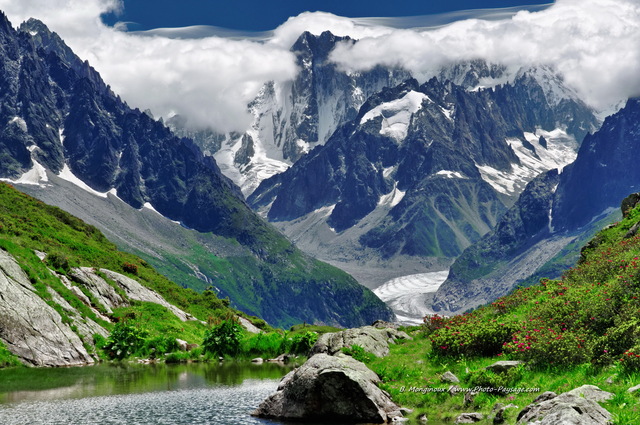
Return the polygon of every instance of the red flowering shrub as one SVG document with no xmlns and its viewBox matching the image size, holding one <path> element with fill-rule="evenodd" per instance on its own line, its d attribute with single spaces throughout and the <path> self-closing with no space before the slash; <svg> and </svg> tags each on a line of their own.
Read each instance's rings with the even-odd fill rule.
<svg viewBox="0 0 640 425">
<path fill-rule="evenodd" d="M 640 372 L 640 345 L 636 345 L 635 347 L 623 353 L 619 360 L 621 364 L 624 371 L 630 373 L 635 373 Z"/>
<path fill-rule="evenodd" d="M 504 353 L 511 353 L 514 357 L 536 365 L 570 365 L 582 363 L 588 360 L 591 353 L 586 337 L 580 333 L 558 330 L 549 327 L 530 325 L 525 325 L 519 331 L 514 333 L 510 342 L 504 344 Z"/>
<path fill-rule="evenodd" d="M 500 353 L 505 342 L 509 341 L 511 335 L 517 327 L 513 322 L 503 322 L 495 320 L 487 320 L 474 315 L 458 316 L 463 319 L 452 318 L 445 322 L 444 326 L 434 331 L 431 336 L 432 348 L 434 352 L 441 355 L 490 356 Z"/>
<path fill-rule="evenodd" d="M 138 274 L 138 266 L 135 264 L 124 262 L 126 263 L 123 263 L 122 267 L 125 272 L 136 275 Z"/>
</svg>

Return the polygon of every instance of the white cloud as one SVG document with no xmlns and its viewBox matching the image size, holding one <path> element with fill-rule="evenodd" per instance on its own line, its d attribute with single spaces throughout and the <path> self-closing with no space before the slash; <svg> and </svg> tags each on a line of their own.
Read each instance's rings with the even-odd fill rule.
<svg viewBox="0 0 640 425">
<path fill-rule="evenodd" d="M 105 26 L 100 19 L 101 13 L 120 10 L 121 0 L 0 0 L 0 6 L 15 26 L 30 17 L 38 18 L 59 34 L 82 59 L 87 59 L 101 74 L 107 83 L 132 106 L 150 110 L 158 117 L 177 113 L 186 116 L 195 127 L 214 127 L 217 131 L 245 130 L 251 121 L 245 107 L 254 97 L 262 84 L 269 80 L 283 81 L 294 78 L 297 71 L 294 58 L 288 50 L 304 30 L 317 34 L 329 30 L 337 35 L 348 35 L 361 41 L 355 44 L 342 44 L 331 56 L 344 69 L 363 70 L 379 64 L 404 67 L 423 80 L 435 74 L 439 67 L 452 61 L 480 58 L 514 67 L 545 63 L 555 66 L 586 101 L 598 108 L 605 108 L 622 99 L 640 93 L 640 8 L 637 0 L 559 0 L 549 8 L 534 7 L 519 12 L 515 9 L 483 10 L 424 17 L 351 19 L 320 12 L 302 14 L 290 19 L 272 32 L 250 35 L 203 27 L 180 30 L 156 30 L 144 35 L 124 32 Z M 444 25 L 460 17 L 467 19 Z"/>
<path fill-rule="evenodd" d="M 355 44 L 344 44 L 335 50 L 332 57 L 342 68 L 353 70 L 364 70 L 379 64 L 404 67 L 423 80 L 434 75 L 439 67 L 452 61 L 480 58 L 513 67 L 547 64 L 554 66 L 588 103 L 599 109 L 605 109 L 627 97 L 640 94 L 640 4 L 635 0 L 558 0 L 553 6 L 538 12 L 522 11 L 507 19 L 491 21 L 472 19 L 457 22 L 440 28 L 423 31 L 403 30 L 364 39 Z"/>
<path fill-rule="evenodd" d="M 0 6 L 15 26 L 32 16 L 40 19 L 63 38 L 68 45 L 83 59 L 87 59 L 99 71 L 106 82 L 132 106 L 150 110 L 157 116 L 168 116 L 176 113 L 186 116 L 192 125 L 198 127 L 212 127 L 220 131 L 245 130 L 251 121 L 246 106 L 255 96 L 263 83 L 270 80 L 282 81 L 293 78 L 297 71 L 293 55 L 281 47 L 245 40 L 233 40 L 217 37 L 197 39 L 171 39 L 166 37 L 137 35 L 119 31 L 101 24 L 100 14 L 118 9 L 122 5 L 116 0 L 15 0 L 0 0 Z"/>
</svg>

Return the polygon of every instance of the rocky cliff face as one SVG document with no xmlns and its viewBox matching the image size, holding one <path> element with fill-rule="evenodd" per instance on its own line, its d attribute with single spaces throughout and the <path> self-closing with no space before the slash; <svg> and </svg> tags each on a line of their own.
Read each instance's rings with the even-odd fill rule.
<svg viewBox="0 0 640 425">
<path fill-rule="evenodd" d="M 296 55 L 299 72 L 295 80 L 284 84 L 266 83 L 258 96 L 248 107 L 254 119 L 249 129 L 243 134 L 217 135 L 211 131 L 191 132 L 185 129 L 189 124 L 174 117 L 169 124 L 179 132 L 193 137 L 203 149 L 214 156 L 225 174 L 233 179 L 248 196 L 262 180 L 283 171 L 315 147 L 324 144 L 335 130 L 342 124 L 355 118 L 361 105 L 372 95 L 386 87 L 395 86 L 410 76 L 406 71 L 377 67 L 370 71 L 359 73 L 347 73 L 340 70 L 327 58 L 338 42 L 355 42 L 347 37 L 338 37 L 327 31 L 317 36 L 305 31 L 290 49 Z"/>
<path fill-rule="evenodd" d="M 80 61 L 59 37 L 38 21 L 30 20 L 16 32 L 2 15 L 0 25 L 0 176 L 13 182 L 57 191 L 61 185 L 49 184 L 49 180 L 66 180 L 95 198 L 115 197 L 134 209 L 149 209 L 172 221 L 202 233 L 211 233 L 215 236 L 206 247 L 198 250 L 199 261 L 210 261 L 216 265 L 209 272 L 197 274 L 183 265 L 177 276 L 195 277 L 207 285 L 224 286 L 223 296 L 238 297 L 234 302 L 252 314 L 272 312 L 269 319 L 273 324 L 290 324 L 297 321 L 332 323 L 348 326 L 370 322 L 369 316 L 390 315 L 384 304 L 347 275 L 314 260 L 298 251 L 285 237 L 255 214 L 246 204 L 238 187 L 222 174 L 213 158 L 204 156 L 191 140 L 177 137 L 165 126 L 139 110 L 132 110 L 104 83 L 88 63 Z M 235 259 L 232 268 L 217 269 L 223 261 L 212 253 L 221 251 Z M 68 204 L 77 210 L 82 200 L 64 199 L 62 195 L 42 195 Z M 99 227 L 107 229 L 113 219 L 97 213 Z M 247 291 L 238 288 L 249 283 L 261 288 Z M 336 315 L 344 307 L 345 322 L 336 321 Z M 289 304 L 287 296 L 296 294 L 296 304 Z M 313 309 L 299 309 L 308 302 L 314 305 Z M 168 255 L 159 247 L 159 256 Z M 248 291 L 250 300 L 242 299 Z M 129 238 L 138 238 L 133 231 Z"/>
<path fill-rule="evenodd" d="M 382 91 L 365 101 L 356 119 L 340 127 L 324 146 L 315 149 L 283 173 L 265 181 L 249 198 L 251 205 L 283 228 L 287 234 L 300 245 L 325 258 L 336 259 L 336 251 L 373 251 L 376 257 L 386 259 L 401 256 L 455 257 L 492 228 L 529 181 L 540 173 L 570 163 L 575 157 L 575 137 L 598 124 L 585 104 L 573 99 L 554 100 L 531 72 L 521 71 L 512 82 L 485 89 L 471 90 L 448 81 L 433 79 L 422 85 L 413 80 Z M 567 104 L 581 113 L 567 118 Z M 570 127 L 576 135 L 567 132 Z"/>
<path fill-rule="evenodd" d="M 112 320 L 101 313 L 113 314 L 112 308 L 129 306 L 133 300 L 156 303 L 168 309 L 182 321 L 196 320 L 193 316 L 170 304 L 160 295 L 128 277 L 115 272 L 104 269 L 100 271 L 112 279 L 115 285 L 109 283 L 92 268 L 79 268 L 72 271 L 73 281 L 50 270 L 52 278 L 57 279 L 67 291 L 63 290 L 63 295 L 51 287 L 46 290 L 45 297 L 36 290 L 34 285 L 39 282 L 28 276 L 14 257 L 4 250 L 0 251 L 0 339 L 9 350 L 25 363 L 34 366 L 77 366 L 95 363 L 95 349 L 93 336 L 97 334 L 106 337 L 109 333 L 105 326 Z M 75 298 L 92 310 L 100 324 L 91 318 L 84 315 L 69 302 Z M 85 295 L 85 291 L 91 295 L 92 300 Z M 119 295 L 123 290 L 125 295 Z"/>
<path fill-rule="evenodd" d="M 4 342 L 8 349 L 26 363 L 37 366 L 70 366 L 90 364 L 95 361 L 86 350 L 79 336 L 73 331 L 68 323 L 64 323 L 61 316 L 38 295 L 28 277 L 14 258 L 4 251 L 0 250 L 0 327 L 0 339 Z"/>
<path fill-rule="evenodd" d="M 458 312 L 488 302 L 508 292 L 519 282 L 527 281 L 530 276 L 555 278 L 563 266 L 571 266 L 577 259 L 580 248 L 603 222 L 613 220 L 620 200 L 640 188 L 640 176 L 637 165 L 637 147 L 640 142 L 640 100 L 631 98 L 624 108 L 606 119 L 600 130 L 585 137 L 575 162 L 565 168 L 558 177 L 554 171 L 536 180 L 525 190 L 516 204 L 500 221 L 494 230 L 464 252 L 452 267 L 450 277 L 440 288 L 435 297 L 435 308 L 445 312 Z"/>
</svg>

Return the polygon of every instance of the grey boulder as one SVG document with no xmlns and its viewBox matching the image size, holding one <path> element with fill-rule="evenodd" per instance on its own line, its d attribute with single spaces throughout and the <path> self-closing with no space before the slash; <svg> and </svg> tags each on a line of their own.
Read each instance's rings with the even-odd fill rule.
<svg viewBox="0 0 640 425">
<path fill-rule="evenodd" d="M 281 382 L 276 392 L 265 400 L 251 415 L 260 417 L 299 421 L 306 420 L 331 420 L 364 423 L 386 423 L 396 418 L 402 417 L 399 406 L 392 402 L 388 394 L 376 386 L 380 381 L 379 377 L 362 363 L 342 354 L 332 356 L 325 354 L 317 354 L 309 359 L 304 365 L 286 375 Z"/>
<path fill-rule="evenodd" d="M 503 373 L 524 363 L 521 361 L 498 361 L 493 364 L 486 367 L 485 369 L 495 373 Z"/>
<path fill-rule="evenodd" d="M 342 348 L 348 348 L 356 345 L 361 347 L 366 351 L 379 357 L 383 357 L 389 354 L 389 342 L 393 343 L 399 339 L 411 339 L 411 337 L 404 332 L 389 328 L 379 329 L 372 326 L 359 327 L 361 328 L 349 329 L 334 333 L 328 333 L 321 335 L 316 343 L 312 348 L 310 354 L 311 356 L 321 353 L 332 355 L 341 352 Z"/>
<path fill-rule="evenodd" d="M 519 413 L 517 424 L 554 425 L 607 425 L 611 423 L 611 414 L 599 405 L 598 401 L 609 400 L 614 394 L 605 392 L 592 385 L 586 385 L 547 399 L 538 403 L 534 402 Z"/>
</svg>

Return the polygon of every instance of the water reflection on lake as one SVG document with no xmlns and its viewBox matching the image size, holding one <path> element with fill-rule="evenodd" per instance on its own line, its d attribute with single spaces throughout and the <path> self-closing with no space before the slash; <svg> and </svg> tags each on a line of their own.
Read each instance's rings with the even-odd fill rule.
<svg viewBox="0 0 640 425">
<path fill-rule="evenodd" d="M 24 369 L 0 370 L 0 424 L 8 425 L 19 424 L 121 424 L 125 425 L 144 424 L 267 424 L 272 422 L 251 417 L 249 413 L 265 398 L 276 389 L 280 378 L 290 369 L 274 364 L 257 365 L 241 363 L 222 364 L 154 365 L 103 365 L 80 368 L 52 369 Z"/>
</svg>

